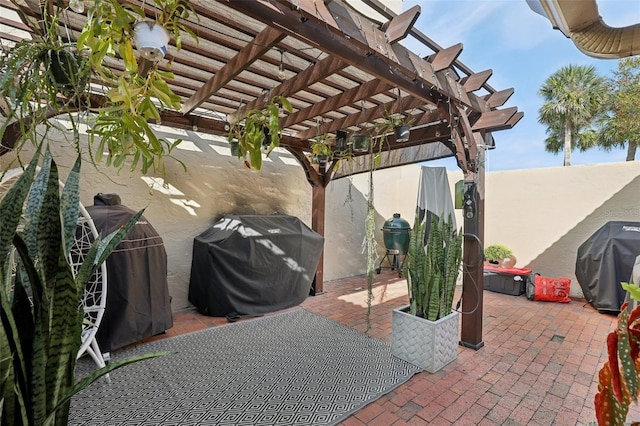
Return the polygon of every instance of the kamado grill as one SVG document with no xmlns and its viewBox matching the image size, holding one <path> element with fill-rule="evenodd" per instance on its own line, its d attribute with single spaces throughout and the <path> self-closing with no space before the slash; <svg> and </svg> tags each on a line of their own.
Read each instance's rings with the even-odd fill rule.
<svg viewBox="0 0 640 426">
<path fill-rule="evenodd" d="M 400 277 L 402 274 L 402 269 L 408 250 L 410 238 L 410 226 L 408 222 L 400 217 L 400 213 L 395 213 L 392 218 L 386 220 L 382 228 L 383 236 L 383 240 L 386 252 L 375 272 L 379 274 L 382 269 L 386 269 L 397 270 Z M 389 266 L 382 266 L 386 263 Z"/>
</svg>

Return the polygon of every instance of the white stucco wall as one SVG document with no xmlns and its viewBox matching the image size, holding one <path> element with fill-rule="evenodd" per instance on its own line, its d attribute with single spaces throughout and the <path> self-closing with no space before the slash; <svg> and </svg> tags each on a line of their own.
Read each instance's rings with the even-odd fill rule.
<svg viewBox="0 0 640 426">
<path fill-rule="evenodd" d="M 640 221 L 640 169 L 638 161 L 592 165 L 496 172 L 486 173 L 485 224 L 485 246 L 495 243 L 502 243 L 512 248 L 518 260 L 516 266 L 529 268 L 547 277 L 566 277 L 572 279 L 571 296 L 581 297 L 582 292 L 575 276 L 576 255 L 578 247 L 606 222 L 618 220 Z M 366 265 L 363 255 L 358 250 L 364 237 L 364 223 L 360 226 L 344 222 L 341 218 L 348 217 L 352 209 L 356 214 L 354 220 L 364 221 L 364 207 L 358 208 L 344 202 L 348 186 L 353 184 L 352 199 L 361 201 L 368 192 L 368 176 L 360 175 L 349 180 L 344 179 L 330 183 L 327 197 L 331 202 L 327 209 L 325 268 L 325 278 L 329 280 L 364 273 Z M 374 179 L 374 195 L 377 212 L 377 231 L 396 211 L 413 225 L 421 166 L 412 165 L 396 169 L 376 172 Z M 463 177 L 461 172 L 449 172 L 452 197 L 455 183 Z M 379 253 L 383 255 L 382 234 L 378 231 Z M 461 212 L 457 210 L 458 226 L 462 224 Z M 349 255 L 356 257 L 357 261 L 346 261 Z M 353 241 L 348 240 L 347 235 L 355 235 Z"/>
<path fill-rule="evenodd" d="M 146 208 L 145 216 L 163 238 L 168 255 L 170 292 L 173 298 L 172 306 L 175 311 L 190 306 L 187 298 L 193 238 L 226 214 L 263 214 L 284 213 L 298 217 L 309 226 L 311 222 L 311 188 L 295 159 L 287 152 L 274 152 L 260 172 L 250 171 L 238 160 L 230 156 L 226 141 L 194 132 L 165 135 L 186 139 L 175 155 L 189 167 L 185 173 L 176 162 L 167 159 L 166 189 L 158 184 L 152 191 L 148 184 L 153 176 L 144 177 L 137 172 L 101 168 L 97 170 L 85 159 L 80 199 L 84 205 L 93 205 L 93 195 L 99 192 L 120 194 L 123 204 L 135 209 Z M 528 267 L 546 276 L 571 278 L 573 297 L 582 295 L 574 274 L 577 248 L 599 227 L 611 220 L 640 221 L 640 169 L 637 162 L 619 163 L 486 173 L 485 244 L 500 243 L 511 246 L 518 260 L 517 266 Z M 326 196 L 324 275 L 325 281 L 366 273 L 366 257 L 363 251 L 368 174 L 329 183 Z M 377 239 L 380 257 L 384 254 L 381 229 L 385 220 L 397 213 L 413 225 L 421 166 L 412 165 L 394 169 L 377 171 L 374 176 Z M 63 177 L 75 157 L 73 149 L 61 142 L 52 141 L 52 146 Z M 449 174 L 451 188 L 463 176 L 458 172 Z M 10 155 L 0 156 L 0 167 L 7 167 L 12 159 Z M 458 227 L 463 222 L 458 211 Z"/>
<path fill-rule="evenodd" d="M 173 310 L 189 307 L 188 292 L 192 253 L 193 238 L 205 230 L 225 214 L 287 214 L 298 217 L 310 227 L 311 221 L 311 188 L 298 161 L 283 149 L 272 153 L 260 172 L 248 170 L 239 159 L 230 156 L 227 140 L 193 132 L 180 132 L 162 133 L 171 129 L 161 128 L 158 136 L 185 139 L 175 152 L 175 156 L 187 165 L 186 173 L 176 161 L 166 159 L 167 172 L 164 181 L 159 173 L 142 176 L 140 172 L 101 167 L 97 171 L 85 154 L 83 161 L 81 187 L 81 202 L 87 206 L 93 204 L 93 196 L 98 193 L 116 193 L 121 196 L 122 204 L 136 211 L 145 207 L 145 216 L 163 238 L 168 257 L 168 278 Z M 63 181 L 76 156 L 73 148 L 63 141 L 62 135 L 54 133 L 50 143 Z M 12 155 L 0 156 L 0 168 L 11 166 Z M 26 152 L 22 161 L 28 161 L 29 157 Z"/>
</svg>

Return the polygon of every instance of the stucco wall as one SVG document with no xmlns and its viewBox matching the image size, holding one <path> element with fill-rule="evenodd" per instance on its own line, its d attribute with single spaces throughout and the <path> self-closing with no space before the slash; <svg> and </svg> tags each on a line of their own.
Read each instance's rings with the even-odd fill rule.
<svg viewBox="0 0 640 426">
<path fill-rule="evenodd" d="M 518 261 L 516 266 L 530 268 L 544 276 L 555 277 L 567 277 L 572 280 L 571 295 L 579 298 L 583 294 L 574 274 L 577 248 L 605 223 L 616 220 L 640 221 L 640 169 L 637 161 L 594 165 L 550 168 L 486 173 L 485 225 L 485 246 L 495 243 L 502 243 L 512 248 Z M 352 219 L 364 221 L 364 207 L 358 209 L 342 202 L 349 186 L 356 190 L 353 200 L 361 200 L 368 191 L 368 176 L 360 175 L 349 180 L 345 179 L 333 182 L 329 188 L 328 199 L 332 200 L 327 212 L 325 267 L 325 279 L 334 279 L 365 272 L 364 255 L 359 252 L 364 227 L 344 222 L 341 218 L 348 217 L 351 209 L 356 213 Z M 374 179 L 374 195 L 377 217 L 378 241 L 382 242 L 381 228 L 385 219 L 390 218 L 396 211 L 413 225 L 421 166 L 412 165 L 396 169 L 376 172 Z M 455 182 L 463 178 L 461 172 L 449 172 L 449 178 L 452 195 Z M 457 210 L 458 226 L 462 225 L 461 212 Z M 349 255 L 355 257 L 358 261 L 346 261 Z M 348 241 L 347 235 L 357 236 L 353 241 Z M 380 254 L 385 252 L 380 245 Z"/>
<path fill-rule="evenodd" d="M 311 220 L 311 188 L 295 159 L 286 152 L 274 152 L 260 172 L 250 171 L 238 160 L 230 156 L 226 141 L 195 132 L 164 133 L 166 137 L 185 138 L 175 156 L 188 165 L 186 173 L 175 161 L 167 160 L 166 181 L 144 177 L 140 173 L 101 168 L 97 170 L 85 159 L 80 199 L 84 205 L 93 205 L 93 195 L 99 192 L 120 194 L 123 204 L 135 209 L 146 208 L 145 216 L 163 238 L 168 255 L 169 281 L 173 310 L 190 306 L 187 298 L 193 238 L 226 214 L 265 214 L 282 213 L 296 216 L 310 226 Z M 546 276 L 572 278 L 572 295 L 580 297 L 581 291 L 574 274 L 576 250 L 598 227 L 611 220 L 640 220 L 640 170 L 637 162 L 486 173 L 485 244 L 502 243 L 512 247 L 518 260 L 517 266 L 529 267 Z M 366 258 L 363 248 L 365 230 L 366 196 L 369 190 L 367 174 L 331 182 L 327 188 L 324 271 L 326 281 L 362 274 L 366 272 Z M 421 166 L 412 165 L 394 169 L 377 171 L 374 176 L 374 195 L 376 230 L 380 258 L 384 253 L 381 229 L 385 220 L 397 213 L 413 225 Z M 63 177 L 75 156 L 72 148 L 53 138 L 52 147 Z M 451 186 L 463 176 L 460 172 L 448 173 Z M 0 158 L 0 166 L 6 167 L 13 157 L 6 155 Z M 462 223 L 458 210 L 458 227 Z"/>
<path fill-rule="evenodd" d="M 173 309 L 178 310 L 189 306 L 188 291 L 191 263 L 193 238 L 202 232 L 226 214 L 289 214 L 299 218 L 309 226 L 311 222 L 311 189 L 297 160 L 285 151 L 273 152 L 260 172 L 248 170 L 239 159 L 231 156 L 226 140 L 195 132 L 166 133 L 167 129 L 161 126 L 159 136 L 184 139 L 175 152 L 175 157 L 187 165 L 186 173 L 176 161 L 166 159 L 167 172 L 164 180 L 159 175 L 143 177 L 141 173 L 102 167 L 96 170 L 86 156 L 83 161 L 81 188 L 81 203 L 92 206 L 94 194 L 99 193 L 119 193 L 123 204 L 136 211 L 146 207 L 145 216 L 163 238 L 168 257 L 168 279 Z M 50 143 L 54 157 L 59 165 L 63 181 L 77 155 L 60 134 L 54 133 Z M 5 168 L 13 159 L 10 154 L 0 157 L 0 167 Z M 23 160 L 27 161 L 29 157 L 25 151 Z"/>
</svg>

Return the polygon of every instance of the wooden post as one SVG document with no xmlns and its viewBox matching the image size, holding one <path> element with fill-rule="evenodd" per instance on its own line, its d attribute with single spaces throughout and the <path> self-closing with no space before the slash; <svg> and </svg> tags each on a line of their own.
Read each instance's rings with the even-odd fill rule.
<svg viewBox="0 0 640 426">
<path fill-rule="evenodd" d="M 484 262 L 483 246 L 484 236 L 484 205 L 485 191 L 484 148 L 479 148 L 478 153 L 478 169 L 476 173 L 471 173 L 465 176 L 465 189 L 471 188 L 473 208 L 473 214 L 467 215 L 467 209 L 463 210 L 464 219 L 463 292 L 461 338 L 460 345 L 477 350 L 485 345 L 482 339 L 483 321 L 483 292 L 484 284 L 483 280 Z"/>
<path fill-rule="evenodd" d="M 323 185 L 312 184 L 312 229 L 319 234 L 324 237 L 325 213 L 325 203 L 326 189 Z M 323 266 L 324 248 L 323 248 L 316 271 L 311 290 L 311 295 L 315 295 L 323 292 Z"/>
</svg>

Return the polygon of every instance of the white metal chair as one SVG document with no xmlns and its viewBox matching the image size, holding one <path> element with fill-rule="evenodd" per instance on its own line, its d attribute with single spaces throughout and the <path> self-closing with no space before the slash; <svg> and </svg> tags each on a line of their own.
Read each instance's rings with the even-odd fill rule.
<svg viewBox="0 0 640 426">
<path fill-rule="evenodd" d="M 84 319 L 82 329 L 82 342 L 77 355 L 78 359 L 87 352 L 99 368 L 106 365 L 103 356 L 96 339 L 96 335 L 106 308 L 107 292 L 107 274 L 106 261 L 101 266 L 88 282 L 81 302 L 84 312 Z M 76 238 L 71 248 L 70 261 L 74 275 L 77 273 L 92 243 L 99 235 L 93 221 L 84 206 L 80 202 L 79 209 L 79 214 L 76 231 Z M 18 178 L 24 170 L 18 168 L 7 171 L 0 181 L 0 199 L 6 191 Z M 61 188 L 65 185 L 59 182 Z"/>
</svg>

